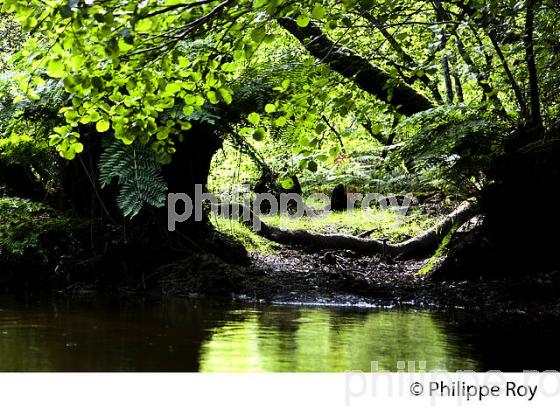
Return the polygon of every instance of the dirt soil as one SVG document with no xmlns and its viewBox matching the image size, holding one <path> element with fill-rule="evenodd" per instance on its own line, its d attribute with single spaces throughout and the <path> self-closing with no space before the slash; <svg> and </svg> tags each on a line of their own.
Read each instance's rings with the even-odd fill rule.
<svg viewBox="0 0 560 410">
<path fill-rule="evenodd" d="M 481 278 L 477 280 L 438 281 L 416 274 L 427 260 L 399 261 L 384 261 L 377 257 L 364 257 L 348 251 L 325 251 L 317 253 L 309 253 L 302 250 L 284 248 L 274 255 L 252 255 L 252 266 L 243 270 L 241 286 L 235 298 L 277 303 L 391 306 L 413 306 L 436 309 L 459 308 L 481 310 L 487 313 L 521 313 L 536 318 L 550 315 L 560 317 L 560 272 L 527 275 L 523 278 L 488 280 Z"/>
<path fill-rule="evenodd" d="M 480 310 L 486 314 L 520 313 L 536 319 L 550 315 L 560 318 L 560 272 L 531 272 L 515 277 L 504 275 L 499 279 L 481 278 L 471 274 L 469 280 L 435 280 L 428 276 L 417 275 L 418 270 L 428 261 L 424 260 L 399 261 L 361 255 L 348 251 L 312 251 L 291 247 L 279 247 L 276 253 L 234 257 L 243 253 L 238 246 L 228 245 L 226 239 L 210 238 L 216 249 L 185 254 L 180 250 L 171 252 L 165 244 L 157 251 L 150 242 L 145 248 L 132 247 L 119 243 L 96 258 L 88 258 L 78 251 L 72 259 L 65 256 L 75 247 L 50 246 L 55 242 L 50 234 L 49 246 L 41 245 L 38 249 L 54 249 L 46 264 L 41 258 L 22 256 L 17 264 L 7 259 L 3 267 L 0 262 L 0 287 L 10 292 L 53 292 L 66 294 L 93 293 L 105 296 L 115 294 L 123 295 L 218 296 L 263 303 L 320 304 L 367 306 L 406 306 L 435 309 L 461 308 Z"/>
</svg>

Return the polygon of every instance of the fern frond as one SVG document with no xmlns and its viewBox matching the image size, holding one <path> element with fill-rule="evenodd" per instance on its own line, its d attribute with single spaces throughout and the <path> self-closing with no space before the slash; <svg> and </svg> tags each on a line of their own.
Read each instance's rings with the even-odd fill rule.
<svg viewBox="0 0 560 410">
<path fill-rule="evenodd" d="M 104 142 L 103 151 L 100 157 L 99 168 L 100 173 L 99 180 L 103 188 L 117 178 L 120 189 L 117 199 L 117 203 L 125 216 L 132 218 L 138 214 L 146 204 L 159 209 L 165 205 L 165 194 L 167 190 L 167 185 L 161 174 L 161 165 L 156 161 L 154 153 L 150 147 L 137 141 L 130 145 L 126 145 L 115 139 L 109 139 Z"/>
</svg>

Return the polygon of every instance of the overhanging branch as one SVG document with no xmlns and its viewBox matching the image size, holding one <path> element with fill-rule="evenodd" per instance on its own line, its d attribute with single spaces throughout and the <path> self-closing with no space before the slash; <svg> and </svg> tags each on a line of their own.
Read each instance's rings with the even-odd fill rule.
<svg viewBox="0 0 560 410">
<path fill-rule="evenodd" d="M 294 19 L 288 18 L 278 18 L 279 24 L 301 42 L 312 55 L 346 78 L 351 79 L 358 87 L 385 102 L 392 105 L 401 114 L 409 116 L 433 108 L 432 102 L 427 98 L 409 86 L 398 81 L 382 69 L 373 65 L 361 56 L 354 54 L 351 50 L 339 46 L 325 35 L 320 28 L 310 23 L 307 27 L 300 27 Z"/>
</svg>

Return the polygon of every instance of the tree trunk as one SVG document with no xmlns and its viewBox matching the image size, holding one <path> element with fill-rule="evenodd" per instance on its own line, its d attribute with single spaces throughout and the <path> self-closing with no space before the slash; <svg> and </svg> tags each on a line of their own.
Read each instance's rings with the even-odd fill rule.
<svg viewBox="0 0 560 410">
<path fill-rule="evenodd" d="M 540 98 L 537 69 L 535 59 L 533 39 L 534 29 L 534 9 L 536 4 L 536 0 L 527 0 L 526 11 L 526 19 L 524 40 L 529 78 L 529 91 L 531 111 L 531 119 L 530 126 L 543 131 L 543 123 L 541 115 Z"/>
<path fill-rule="evenodd" d="M 464 94 L 461 79 L 458 73 L 457 72 L 456 68 L 453 68 L 453 74 L 455 89 L 456 89 L 457 99 L 459 103 L 464 103 Z"/>
<path fill-rule="evenodd" d="M 176 144 L 176 151 L 170 164 L 163 167 L 163 175 L 168 185 L 169 192 L 187 194 L 192 200 L 194 205 L 197 185 L 201 187 L 201 192 L 206 192 L 206 188 L 213 156 L 222 146 L 223 142 L 215 127 L 204 123 L 194 123 L 192 129 L 185 133 L 183 142 Z M 203 218 L 200 222 L 192 218 L 185 222 L 177 225 L 180 232 L 190 237 L 205 233 L 210 227 L 207 214 L 203 212 Z M 162 217 L 167 218 L 167 209 Z"/>
<path fill-rule="evenodd" d="M 446 89 L 446 104 L 452 104 L 454 100 L 454 94 L 452 82 L 450 69 L 448 59 L 448 57 L 444 55 L 441 61 L 442 67 L 442 71 L 444 76 Z"/>
<path fill-rule="evenodd" d="M 105 188 L 100 187 L 98 175 L 98 164 L 102 148 L 101 139 L 113 137 L 103 137 L 93 130 L 87 129 L 81 131 L 86 149 L 72 161 L 66 161 L 62 174 L 62 195 L 58 200 L 58 208 L 72 211 L 74 214 L 88 218 L 101 218 L 113 223 L 123 223 L 122 213 L 115 202 L 118 192 L 118 186 L 116 182 Z M 194 123 L 192 129 L 184 135 L 184 142 L 176 144 L 176 151 L 170 164 L 162 167 L 162 174 L 167 183 L 169 192 L 176 193 L 184 193 L 190 196 L 193 201 L 195 197 L 195 185 L 201 185 L 203 193 L 205 191 L 213 156 L 222 145 L 222 140 L 218 135 L 214 127 L 200 123 Z M 167 207 L 155 211 L 146 209 L 127 223 L 130 227 L 140 227 L 144 229 L 151 225 L 161 232 L 167 225 Z M 188 223 L 179 224 L 181 233 L 190 235 L 205 231 L 208 227 L 208 220 L 196 221 L 192 218 Z"/>
<path fill-rule="evenodd" d="M 288 18 L 278 18 L 279 24 L 299 40 L 312 55 L 346 78 L 351 79 L 361 89 L 394 106 L 399 113 L 409 116 L 433 108 L 433 104 L 424 96 L 406 84 L 399 82 L 389 74 L 380 68 L 373 65 L 362 57 L 355 54 L 348 49 L 337 45 L 322 32 L 320 28 L 310 23 L 307 27 L 301 28 L 294 19 Z"/>
<path fill-rule="evenodd" d="M 390 244 L 385 241 L 339 234 L 322 234 L 301 230 L 284 230 L 266 224 L 256 215 L 239 204 L 235 204 L 240 208 L 238 214 L 232 216 L 240 218 L 244 215 L 250 215 L 249 221 L 246 217 L 242 222 L 250 227 L 261 225 L 256 233 L 265 238 L 281 244 L 305 246 L 310 248 L 350 250 L 366 254 L 382 254 L 389 257 L 397 257 L 402 259 L 425 256 L 435 251 L 452 228 L 461 226 L 476 214 L 476 208 L 471 202 L 465 202 L 445 218 L 436 226 L 413 238 L 398 244 Z"/>
</svg>

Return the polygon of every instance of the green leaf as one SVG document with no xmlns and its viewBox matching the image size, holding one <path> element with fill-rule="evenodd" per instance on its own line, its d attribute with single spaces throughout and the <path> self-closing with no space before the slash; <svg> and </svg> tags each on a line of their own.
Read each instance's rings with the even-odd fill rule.
<svg viewBox="0 0 560 410">
<path fill-rule="evenodd" d="M 55 146 L 61 143 L 63 139 L 60 135 L 56 134 L 54 134 L 49 137 L 49 141 L 48 145 L 52 147 L 53 146 Z"/>
<path fill-rule="evenodd" d="M 98 112 L 96 111 L 93 111 L 89 112 L 90 121 L 93 122 L 97 122 L 101 118 Z"/>
<path fill-rule="evenodd" d="M 210 91 L 206 93 L 206 95 L 208 99 L 211 104 L 218 104 L 219 102 L 219 100 L 215 91 Z"/>
<path fill-rule="evenodd" d="M 276 105 L 272 104 L 266 104 L 265 109 L 266 112 L 269 113 L 273 113 L 277 111 Z"/>
<path fill-rule="evenodd" d="M 264 43 L 266 44 L 270 44 L 274 43 L 275 39 L 276 38 L 274 34 L 266 34 L 263 40 Z"/>
<path fill-rule="evenodd" d="M 251 124 L 256 125 L 258 125 L 260 121 L 260 115 L 257 113 L 254 112 L 248 115 L 248 120 Z"/>
<path fill-rule="evenodd" d="M 107 120 L 103 120 L 105 119 L 98 121 L 96 124 L 96 130 L 101 133 L 108 131 L 110 127 L 110 122 Z"/>
<path fill-rule="evenodd" d="M 178 64 L 179 68 L 184 68 L 188 66 L 190 62 L 186 57 L 182 56 L 178 58 Z"/>
<path fill-rule="evenodd" d="M 313 172 L 313 173 L 317 171 L 318 167 L 317 163 L 314 161 L 310 161 L 307 163 L 307 167 L 309 171 Z"/>
<path fill-rule="evenodd" d="M 325 15 L 325 10 L 323 6 L 321 5 L 322 4 L 316 3 L 313 8 L 312 13 L 313 18 L 318 19 L 322 19 Z"/>
<path fill-rule="evenodd" d="M 180 91 L 181 89 L 181 85 L 176 83 L 170 83 L 166 85 L 165 90 L 164 92 L 167 94 L 173 95 Z"/>
<path fill-rule="evenodd" d="M 47 67 L 47 73 L 50 77 L 55 78 L 61 78 L 65 76 L 65 69 L 63 61 L 59 59 L 52 59 L 48 62 Z"/>
<path fill-rule="evenodd" d="M 321 123 L 319 123 L 315 128 L 315 132 L 318 134 L 320 134 L 324 132 L 326 130 L 327 126 L 325 124 Z"/>
<path fill-rule="evenodd" d="M 343 19 L 342 17 L 341 21 L 343 25 L 343 26 L 350 27 L 353 25 L 353 21 L 347 16 L 343 16 Z"/>
<path fill-rule="evenodd" d="M 280 184 L 282 188 L 287 190 L 293 188 L 294 186 L 294 182 L 292 178 L 291 177 L 287 177 L 280 182 Z"/>
<path fill-rule="evenodd" d="M 234 63 L 230 62 L 226 63 L 225 63 L 221 66 L 221 70 L 225 72 L 235 72 L 236 70 L 236 66 Z"/>
<path fill-rule="evenodd" d="M 64 115 L 67 122 L 71 123 L 76 121 L 75 120 L 78 118 L 79 115 L 77 111 L 71 110 L 70 111 L 66 111 Z"/>
<path fill-rule="evenodd" d="M 329 156 L 333 159 L 337 157 L 339 153 L 339 151 L 338 147 L 333 147 L 329 149 Z"/>
<path fill-rule="evenodd" d="M 310 18 L 309 17 L 304 15 L 300 15 L 297 19 L 296 21 L 298 26 L 304 28 L 308 26 L 310 22 Z"/>
<path fill-rule="evenodd" d="M 189 105 L 185 105 L 182 110 L 183 114 L 187 117 L 189 117 L 194 111 L 194 107 Z"/>
<path fill-rule="evenodd" d="M 258 43 L 261 42 L 264 38 L 266 34 L 266 28 L 263 26 L 259 26 L 261 27 L 258 27 L 251 32 L 251 38 L 254 42 Z"/>
<path fill-rule="evenodd" d="M 220 88 L 219 91 L 220 94 L 225 103 L 229 105 L 230 104 L 231 104 L 233 100 L 231 92 L 228 89 L 224 88 Z"/>
<path fill-rule="evenodd" d="M 83 144 L 78 142 L 77 142 L 72 145 L 72 146 L 74 150 L 76 153 L 80 153 L 83 152 L 84 148 Z"/>
<path fill-rule="evenodd" d="M 68 160 L 72 160 L 75 158 L 76 154 L 72 149 L 68 149 L 68 150 L 61 152 L 61 154 L 64 158 Z"/>
</svg>

